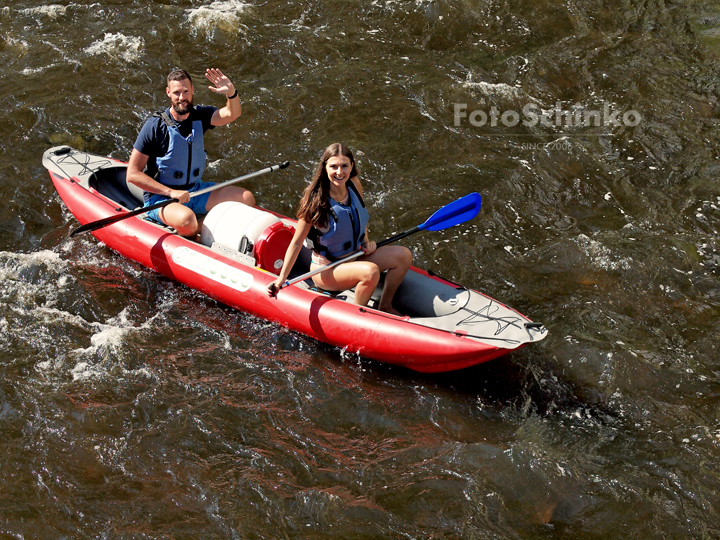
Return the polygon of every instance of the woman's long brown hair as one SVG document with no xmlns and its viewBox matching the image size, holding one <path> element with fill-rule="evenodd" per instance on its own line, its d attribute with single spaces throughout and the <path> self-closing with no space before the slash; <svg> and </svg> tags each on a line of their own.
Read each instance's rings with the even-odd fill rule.
<svg viewBox="0 0 720 540">
<path fill-rule="evenodd" d="M 326 169 L 327 162 L 330 158 L 342 155 L 351 160 L 352 170 L 347 181 L 351 181 L 358 173 L 353 155 L 350 149 L 341 143 L 334 143 L 326 148 L 317 166 L 311 182 L 307 187 L 304 192 L 297 215 L 297 218 L 316 226 L 323 227 L 327 225 L 330 213 L 329 195 L 330 183 Z"/>
</svg>

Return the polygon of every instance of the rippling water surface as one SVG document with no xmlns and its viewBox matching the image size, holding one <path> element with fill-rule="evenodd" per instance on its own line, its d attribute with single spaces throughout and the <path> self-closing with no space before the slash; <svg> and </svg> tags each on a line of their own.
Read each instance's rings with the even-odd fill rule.
<svg viewBox="0 0 720 540">
<path fill-rule="evenodd" d="M 27 0 L 0 6 L 0 156 L 0 296 L 0 538 L 568 538 L 720 538 L 720 366 L 718 361 L 720 300 L 720 133 L 720 7 L 708 0 L 675 1 L 417 0 L 248 2 L 195 0 L 66 2 Z M 425 376 L 357 358 L 227 308 L 118 256 L 89 236 L 68 238 L 77 223 L 56 195 L 40 159 L 44 150 L 58 143 L 126 160 L 144 117 L 165 104 L 164 75 L 177 64 L 194 74 L 200 103 L 223 104 L 205 88 L 204 68 L 221 67 L 234 81 L 244 105 L 241 120 L 208 136 L 209 180 L 221 181 L 288 158 L 293 168 L 249 182 L 262 206 L 291 215 L 320 151 L 338 139 L 355 149 L 372 209 L 372 234 L 378 239 L 418 224 L 440 206 L 476 189 L 483 195 L 483 214 L 461 228 L 408 238 L 416 264 L 493 295 L 550 328 L 547 340 L 488 364 L 453 374 Z"/>
</svg>

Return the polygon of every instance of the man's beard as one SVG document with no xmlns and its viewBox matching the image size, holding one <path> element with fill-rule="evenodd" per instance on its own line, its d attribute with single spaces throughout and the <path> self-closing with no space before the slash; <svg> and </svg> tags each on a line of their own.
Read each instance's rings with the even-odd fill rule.
<svg viewBox="0 0 720 540">
<path fill-rule="evenodd" d="M 181 115 L 185 115 L 189 113 L 192 107 L 192 100 L 186 102 L 176 102 L 172 104 L 173 108 L 177 114 Z"/>
</svg>

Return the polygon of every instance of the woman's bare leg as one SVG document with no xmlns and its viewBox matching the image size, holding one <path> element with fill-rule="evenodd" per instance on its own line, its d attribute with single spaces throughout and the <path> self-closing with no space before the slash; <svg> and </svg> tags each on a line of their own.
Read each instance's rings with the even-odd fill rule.
<svg viewBox="0 0 720 540">
<path fill-rule="evenodd" d="M 401 314 L 391 306 L 393 298 L 398 288 L 402 282 L 412 262 L 412 254 L 407 248 L 400 246 L 383 246 L 370 255 L 361 257 L 356 261 L 345 263 L 327 270 L 313 277 L 316 284 L 326 290 L 343 290 L 355 287 L 355 304 L 360 305 L 367 305 L 378 284 L 381 272 L 387 270 L 383 291 L 378 308 L 383 311 L 395 314 Z"/>
<path fill-rule="evenodd" d="M 403 280 L 412 262 L 412 253 L 406 247 L 400 246 L 383 246 L 377 250 L 371 255 L 363 258 L 377 264 L 381 272 L 387 270 L 383 290 L 378 309 L 395 314 L 400 314 L 392 305 L 393 300 L 396 292 Z"/>
<path fill-rule="evenodd" d="M 360 305 L 367 305 L 379 281 L 381 272 L 376 264 L 366 261 L 359 260 L 344 263 L 313 276 L 314 282 L 320 287 L 326 290 L 335 291 L 345 290 L 355 287 L 355 304 Z"/>
</svg>

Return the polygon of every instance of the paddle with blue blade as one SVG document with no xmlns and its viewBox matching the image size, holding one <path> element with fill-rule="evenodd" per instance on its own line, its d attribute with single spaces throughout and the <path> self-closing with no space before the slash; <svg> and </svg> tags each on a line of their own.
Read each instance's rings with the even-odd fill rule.
<svg viewBox="0 0 720 540">
<path fill-rule="evenodd" d="M 179 200 L 170 198 L 146 207 L 141 207 L 134 210 L 85 224 L 73 230 L 69 235 L 72 237 L 85 232 L 90 232 L 128 218 L 142 214 L 155 209 L 161 208 Z M 251 178 L 288 167 L 291 163 L 285 162 L 279 165 L 275 165 L 211 186 L 191 193 L 190 197 L 192 198 Z"/>
<path fill-rule="evenodd" d="M 422 224 L 377 243 L 377 249 L 423 230 L 434 231 L 440 231 L 460 224 L 476 217 L 481 209 L 481 197 L 478 193 L 474 192 L 452 202 L 438 210 Z M 359 251 L 345 257 L 285 282 L 280 288 L 291 286 L 335 266 L 355 259 L 363 255 L 364 251 Z"/>
</svg>

